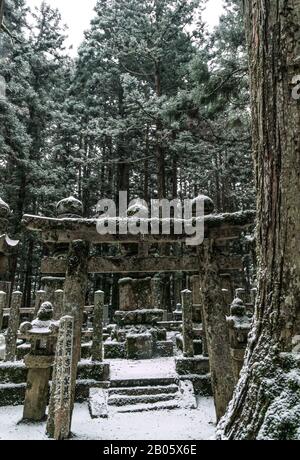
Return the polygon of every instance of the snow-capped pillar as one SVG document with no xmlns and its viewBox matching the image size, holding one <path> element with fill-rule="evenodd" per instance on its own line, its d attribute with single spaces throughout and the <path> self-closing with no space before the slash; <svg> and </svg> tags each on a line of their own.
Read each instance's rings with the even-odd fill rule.
<svg viewBox="0 0 300 460">
<path fill-rule="evenodd" d="M 7 294 L 5 292 L 1 291 L 0 292 L 0 331 L 2 330 L 3 324 L 3 317 L 4 309 L 6 306 L 7 298 Z"/>
<path fill-rule="evenodd" d="M 104 291 L 96 291 L 94 298 L 94 305 L 93 328 L 93 337 L 91 353 L 92 361 L 103 361 L 103 322 L 104 300 Z"/>
<path fill-rule="evenodd" d="M 183 329 L 183 352 L 185 357 L 194 357 L 194 351 L 193 340 L 194 336 L 193 327 L 193 311 L 192 296 L 192 292 L 188 290 L 185 290 L 181 292 L 182 298 L 182 307 Z"/>
<path fill-rule="evenodd" d="M 19 326 L 20 316 L 20 311 L 22 300 L 23 295 L 20 291 L 16 291 L 12 293 L 10 313 L 7 333 L 6 338 L 6 350 L 5 361 L 14 361 L 16 356 L 17 340 Z"/>
<path fill-rule="evenodd" d="M 54 292 L 54 300 L 53 304 L 54 308 L 54 318 L 55 320 L 59 320 L 63 315 L 63 305 L 64 291 L 61 289 L 59 289 Z"/>
<path fill-rule="evenodd" d="M 74 332 L 74 318 L 70 316 L 64 316 L 59 323 L 59 329 L 53 371 L 51 393 L 48 418 L 46 431 L 48 436 L 57 440 L 63 440 L 69 438 L 71 427 L 73 404 L 73 370 L 72 366 L 74 353 L 74 342 L 73 338 Z"/>
</svg>

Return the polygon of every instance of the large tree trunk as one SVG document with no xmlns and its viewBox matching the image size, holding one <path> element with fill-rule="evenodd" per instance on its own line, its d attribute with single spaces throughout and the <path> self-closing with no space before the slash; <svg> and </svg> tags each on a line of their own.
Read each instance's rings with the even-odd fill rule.
<svg viewBox="0 0 300 460">
<path fill-rule="evenodd" d="M 300 103 L 292 97 L 292 82 L 295 76 L 300 74 L 299 44 L 300 32 L 300 0 L 247 0 L 245 13 L 250 65 L 253 129 L 253 144 L 258 198 L 257 202 L 258 218 L 257 238 L 259 262 L 259 288 L 254 323 L 250 338 L 242 376 L 226 415 L 219 425 L 219 437 L 225 439 L 300 439 L 300 387 L 299 354 L 291 353 L 293 336 L 299 335 L 300 281 L 300 138 L 299 134 L 300 118 Z"/>
</svg>

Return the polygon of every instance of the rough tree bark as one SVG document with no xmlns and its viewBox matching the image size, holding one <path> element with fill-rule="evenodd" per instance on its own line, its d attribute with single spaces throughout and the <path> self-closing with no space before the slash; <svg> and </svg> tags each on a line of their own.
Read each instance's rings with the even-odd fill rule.
<svg viewBox="0 0 300 460">
<path fill-rule="evenodd" d="M 299 353 L 291 353 L 293 337 L 300 334 L 299 325 L 300 287 L 300 208 L 299 204 L 300 190 L 300 101 L 293 97 L 293 82 L 296 75 L 300 75 L 299 43 L 300 33 L 300 0 L 246 0 L 245 6 L 246 30 L 249 48 L 253 126 L 253 148 L 256 174 L 258 222 L 257 235 L 259 262 L 259 285 L 254 324 L 250 336 L 245 362 L 240 381 L 226 415 L 219 425 L 218 436 L 222 439 L 300 439 L 300 388 Z"/>
</svg>

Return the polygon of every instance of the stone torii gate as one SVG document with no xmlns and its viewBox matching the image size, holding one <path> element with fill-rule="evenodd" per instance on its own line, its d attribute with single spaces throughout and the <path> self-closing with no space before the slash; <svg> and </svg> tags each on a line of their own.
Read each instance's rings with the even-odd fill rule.
<svg viewBox="0 0 300 460">
<path fill-rule="evenodd" d="M 211 369 L 212 382 L 217 416 L 218 420 L 224 413 L 233 393 L 234 381 L 225 311 L 220 279 L 220 274 L 232 269 L 239 270 L 243 268 L 241 256 L 230 256 L 225 244 L 239 239 L 243 231 L 254 225 L 256 211 L 246 211 L 228 214 L 209 214 L 204 217 L 204 243 L 194 249 L 192 256 L 176 257 L 169 256 L 161 257 L 142 256 L 138 257 L 89 257 L 89 245 L 116 244 L 136 244 L 140 245 L 184 243 L 188 236 L 174 234 L 174 219 L 170 219 L 171 234 L 142 234 L 132 235 L 108 234 L 102 235 L 97 232 L 98 218 L 87 219 L 82 217 L 82 204 L 74 198 L 69 198 L 58 203 L 58 218 L 52 218 L 28 215 L 23 216 L 23 225 L 29 230 L 38 233 L 44 244 L 53 248 L 54 256 L 47 257 L 42 261 L 42 274 L 65 274 L 63 315 L 71 315 L 74 319 L 73 388 L 74 393 L 77 366 L 80 358 L 81 332 L 88 273 L 114 273 L 189 272 L 200 275 L 202 315 L 207 336 L 207 343 Z M 214 209 L 210 198 L 201 197 L 208 201 L 209 213 Z M 147 222 L 150 227 L 153 221 L 148 218 Z M 130 224 L 131 217 L 127 217 Z"/>
</svg>

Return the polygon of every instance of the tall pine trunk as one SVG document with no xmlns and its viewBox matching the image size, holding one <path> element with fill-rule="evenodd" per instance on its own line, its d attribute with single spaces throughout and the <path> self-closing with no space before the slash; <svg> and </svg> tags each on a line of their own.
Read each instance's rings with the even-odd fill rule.
<svg viewBox="0 0 300 460">
<path fill-rule="evenodd" d="M 249 48 L 253 129 L 253 146 L 256 176 L 258 221 L 257 236 L 259 263 L 259 276 L 258 297 L 253 328 L 250 335 L 246 358 L 240 381 L 226 415 L 219 425 L 219 437 L 223 439 L 300 439 L 300 371 L 296 353 L 291 353 L 293 337 L 300 334 L 299 326 L 300 292 L 300 140 L 299 132 L 300 122 L 300 101 L 292 98 L 292 82 L 295 76 L 300 74 L 299 44 L 300 32 L 300 0 L 245 0 L 246 29 Z"/>
</svg>

